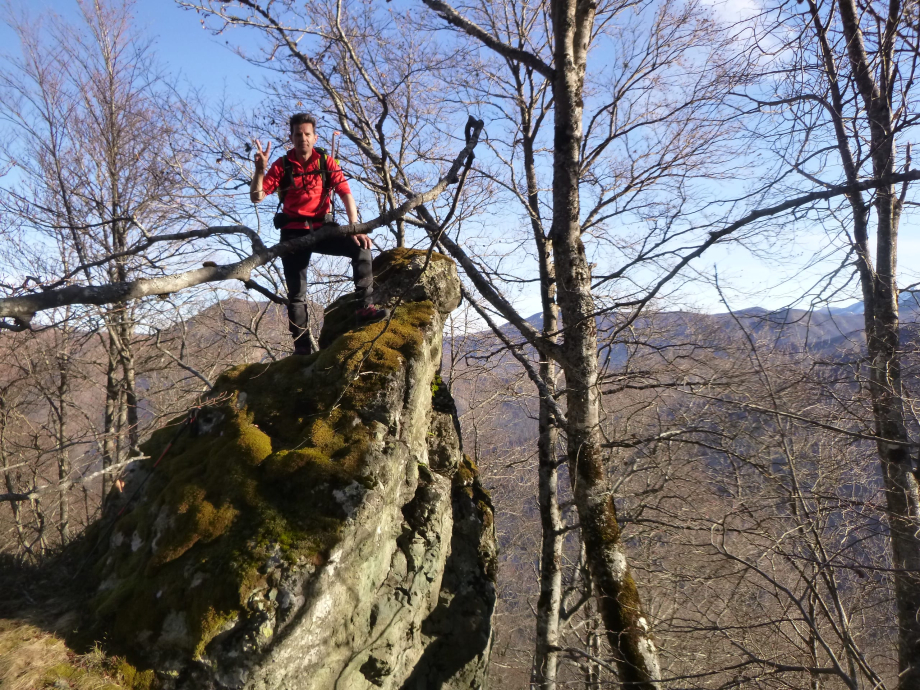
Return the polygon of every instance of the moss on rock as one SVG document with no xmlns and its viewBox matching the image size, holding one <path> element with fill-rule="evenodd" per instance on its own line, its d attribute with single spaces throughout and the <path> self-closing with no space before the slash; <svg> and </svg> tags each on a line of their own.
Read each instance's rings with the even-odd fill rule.
<svg viewBox="0 0 920 690">
<path fill-rule="evenodd" d="M 374 301 L 392 308 L 426 301 L 434 309 L 446 314 L 459 304 L 459 285 L 453 260 L 437 252 L 432 252 L 430 257 L 426 251 L 402 248 L 397 248 L 379 254 L 374 260 L 373 269 L 375 284 Z M 333 344 L 340 336 L 356 329 L 355 311 L 358 306 L 355 295 L 350 292 L 336 300 L 325 309 L 323 325 L 319 338 L 319 346 L 324 349 Z M 445 274 L 451 277 L 445 280 Z"/>
<path fill-rule="evenodd" d="M 495 545 L 494 534 L 494 509 L 490 493 L 481 483 L 479 470 L 476 464 L 468 455 L 464 454 L 461 462 L 452 479 L 453 491 L 463 495 L 464 501 L 460 513 L 472 512 L 482 526 L 483 533 L 492 533 L 492 539 L 479 539 L 479 557 L 480 565 L 485 573 L 494 583 L 497 579 L 497 553 L 491 548 Z"/>
<path fill-rule="evenodd" d="M 95 570 L 97 593 L 90 603 L 97 632 L 138 651 L 154 645 L 186 658 L 203 656 L 210 641 L 253 612 L 248 608 L 252 594 L 268 588 L 266 563 L 279 557 L 289 564 L 322 565 L 339 539 L 349 512 L 335 497 L 372 487 L 364 459 L 372 439 L 362 416 L 381 390 L 381 378 L 394 376 L 420 350 L 425 332 L 436 320 L 437 313 L 430 302 L 410 302 L 395 309 L 391 320 L 343 332 L 328 348 L 308 357 L 291 357 L 275 363 L 245 365 L 228 370 L 218 380 L 194 428 L 179 439 L 150 476 L 138 506 L 117 521 Z M 143 448 L 146 456 L 156 459 L 175 435 L 178 421 L 154 434 Z"/>
<path fill-rule="evenodd" d="M 380 254 L 374 259 L 373 268 L 375 279 L 379 282 L 385 282 L 394 273 L 405 271 L 411 266 L 413 259 L 420 258 L 425 258 L 429 255 L 427 251 L 407 248 L 395 248 Z M 438 252 L 431 252 L 429 260 L 454 263 L 452 259 Z"/>
</svg>

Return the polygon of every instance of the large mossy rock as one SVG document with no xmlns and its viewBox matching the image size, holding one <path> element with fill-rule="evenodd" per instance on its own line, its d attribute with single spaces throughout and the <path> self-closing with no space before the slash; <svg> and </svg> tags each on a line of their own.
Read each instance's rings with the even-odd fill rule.
<svg viewBox="0 0 920 690">
<path fill-rule="evenodd" d="M 346 298 L 330 308 L 323 332 L 324 349 L 314 355 L 234 368 L 223 374 L 194 421 L 155 469 L 150 459 L 134 466 L 123 497 L 138 496 L 130 506 L 111 504 L 109 515 L 89 537 L 98 545 L 93 556 L 91 629 L 143 668 L 153 668 L 165 688 L 323 689 L 328 688 L 480 688 L 486 685 L 495 592 L 495 541 L 490 501 L 471 462 L 462 453 L 453 404 L 438 378 L 444 317 L 459 303 L 459 284 L 453 262 L 441 256 L 396 249 L 377 259 L 378 299 L 393 306 L 391 320 L 354 330 L 353 313 L 335 318 Z M 174 437 L 182 420 L 153 435 L 143 450 L 154 460 Z"/>
</svg>

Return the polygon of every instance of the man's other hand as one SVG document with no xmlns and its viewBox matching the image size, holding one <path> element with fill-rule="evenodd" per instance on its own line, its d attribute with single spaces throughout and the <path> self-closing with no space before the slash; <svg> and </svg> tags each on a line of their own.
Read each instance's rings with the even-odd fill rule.
<svg viewBox="0 0 920 690">
<path fill-rule="evenodd" d="M 256 173 L 264 173 L 267 166 L 271 149 L 271 142 L 269 141 L 264 152 L 262 149 L 260 140 L 255 140 L 256 152 L 254 158 Z"/>
<path fill-rule="evenodd" d="M 361 249 L 371 249 L 372 243 L 370 237 L 364 234 L 357 235 L 351 235 L 352 238 Z"/>
</svg>

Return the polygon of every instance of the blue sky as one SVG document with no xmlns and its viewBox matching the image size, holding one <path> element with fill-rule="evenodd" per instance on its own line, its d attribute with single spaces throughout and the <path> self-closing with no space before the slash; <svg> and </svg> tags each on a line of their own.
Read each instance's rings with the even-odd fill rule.
<svg viewBox="0 0 920 690">
<path fill-rule="evenodd" d="M 200 18 L 196 13 L 181 9 L 171 0 L 139 0 L 134 8 L 140 28 L 155 40 L 158 59 L 174 74 L 181 75 L 189 84 L 204 90 L 206 96 L 217 99 L 226 93 L 230 101 L 254 110 L 258 109 L 261 95 L 253 86 L 259 84 L 262 78 L 261 71 L 235 54 L 230 45 L 252 39 L 253 33 L 239 30 L 226 37 L 215 37 L 201 26 Z M 772 308 L 788 304 L 803 284 L 811 281 L 795 271 L 796 261 L 785 260 L 780 264 L 768 265 L 735 246 L 731 249 L 719 248 L 693 263 L 693 268 L 711 274 L 713 265 L 718 265 L 719 273 L 734 308 L 757 306 Z M 900 245 L 902 269 L 909 268 L 920 250 L 920 234 L 907 212 Z M 712 287 L 698 285 L 685 292 L 685 303 L 709 311 L 725 311 Z M 29 0 L 27 4 L 32 12 L 49 9 L 70 17 L 77 13 L 75 0 Z M 734 0 L 718 4 L 719 13 L 742 14 L 754 0 Z M 806 241 L 796 247 L 784 247 L 803 260 L 808 253 L 808 244 L 821 244 L 820 229 L 810 243 L 801 233 L 797 239 Z M 518 299 L 521 310 L 526 313 L 535 312 L 540 307 L 537 295 L 521 294 Z M 6 27 L 0 27 L 0 40 L 11 49 L 15 45 Z M 902 284 L 918 279 L 913 276 L 902 276 Z"/>
<path fill-rule="evenodd" d="M 180 74 L 194 85 L 205 88 L 207 95 L 219 97 L 225 90 L 232 100 L 257 108 L 260 95 L 247 84 L 247 79 L 254 79 L 257 84 L 260 78 L 258 69 L 250 65 L 234 53 L 225 37 L 215 37 L 201 26 L 200 19 L 196 13 L 179 8 L 172 0 L 140 0 L 134 8 L 139 22 L 155 38 L 158 57 L 175 73 Z M 74 6 L 73 0 L 44 0 L 54 6 Z M 233 32 L 233 42 L 245 38 L 245 32 Z"/>
<path fill-rule="evenodd" d="M 258 81 L 258 70 L 252 67 L 234 53 L 222 37 L 216 37 L 204 29 L 195 13 L 180 8 L 171 0 L 135 0 L 134 11 L 140 30 L 155 40 L 157 57 L 171 72 L 183 76 L 190 84 L 205 88 L 207 95 L 218 97 L 225 91 L 236 101 L 258 107 L 258 94 L 247 85 L 247 78 L 254 78 Z M 13 0 L 14 7 L 28 7 L 28 11 L 33 14 L 48 10 L 58 13 L 67 18 L 76 18 L 78 14 L 76 0 Z M 15 50 L 15 40 L 9 28 L 0 23 L 0 39 L 7 50 Z M 237 40 L 245 37 L 244 32 L 237 32 L 232 39 Z"/>
</svg>

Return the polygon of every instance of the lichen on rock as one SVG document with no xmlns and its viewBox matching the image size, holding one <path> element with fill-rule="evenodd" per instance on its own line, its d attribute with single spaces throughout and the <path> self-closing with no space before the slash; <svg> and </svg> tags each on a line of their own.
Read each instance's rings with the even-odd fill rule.
<svg viewBox="0 0 920 690">
<path fill-rule="evenodd" d="M 392 307 L 391 319 L 356 329 L 347 297 L 329 306 L 321 340 L 325 347 L 314 355 L 232 368 L 221 376 L 192 423 L 155 469 L 149 459 L 132 471 L 124 497 L 138 496 L 117 519 L 118 502 L 111 507 L 111 519 L 96 526 L 87 543 L 100 544 L 93 556 L 92 630 L 153 670 L 169 688 L 330 688 L 334 678 L 348 678 L 348 687 L 397 687 L 417 673 L 429 647 L 444 641 L 444 600 L 461 579 L 474 589 L 475 610 L 476 650 L 465 662 L 466 676 L 485 679 L 494 599 L 494 534 L 491 507 L 470 462 L 462 457 L 456 415 L 445 386 L 431 393 L 440 364 L 441 333 L 445 315 L 459 303 L 459 286 L 453 262 L 437 254 L 394 249 L 376 260 L 379 300 Z M 142 450 L 156 459 L 186 421 L 178 419 L 152 436 Z M 473 561 L 457 566 L 459 554 Z M 464 547 L 457 538 L 476 541 Z"/>
</svg>

